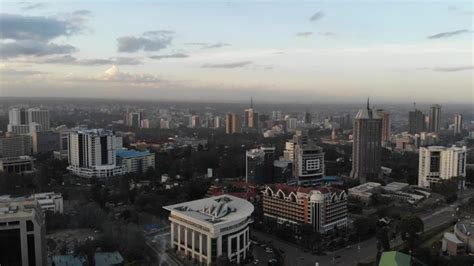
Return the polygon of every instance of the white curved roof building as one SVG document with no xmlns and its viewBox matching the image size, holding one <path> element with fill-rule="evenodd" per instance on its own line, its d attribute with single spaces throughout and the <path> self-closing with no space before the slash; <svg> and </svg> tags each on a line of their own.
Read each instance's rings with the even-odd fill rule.
<svg viewBox="0 0 474 266">
<path fill-rule="evenodd" d="M 225 256 L 230 260 L 239 263 L 245 259 L 250 248 L 249 227 L 254 206 L 246 200 L 229 195 L 221 195 L 208 198 L 166 206 L 163 208 L 170 211 L 169 219 L 171 223 L 171 246 L 178 252 L 183 254 L 193 261 L 210 264 L 216 261 L 218 257 Z"/>
</svg>

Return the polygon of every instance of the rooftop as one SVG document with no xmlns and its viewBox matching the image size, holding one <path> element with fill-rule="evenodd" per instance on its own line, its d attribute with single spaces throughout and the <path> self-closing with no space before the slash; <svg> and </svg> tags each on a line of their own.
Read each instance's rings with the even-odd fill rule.
<svg viewBox="0 0 474 266">
<path fill-rule="evenodd" d="M 460 240 L 458 238 L 454 233 L 446 232 L 444 234 L 444 238 L 451 242 L 458 244 L 462 244 L 465 243 Z"/>
<path fill-rule="evenodd" d="M 408 183 L 396 182 L 392 182 L 383 187 L 383 189 L 389 191 L 393 192 L 397 192 L 409 186 L 409 184 Z"/>
<path fill-rule="evenodd" d="M 374 189 L 381 186 L 381 184 L 380 183 L 372 182 L 366 182 L 368 183 L 361 184 L 357 186 L 353 187 L 349 189 L 349 192 L 369 192 Z"/>
<path fill-rule="evenodd" d="M 8 199 L 2 198 L 4 199 L 0 199 L 0 219 L 16 218 L 27 217 L 31 217 L 35 211 L 39 212 L 40 210 L 37 203 L 33 200 L 15 199 Z"/>
<path fill-rule="evenodd" d="M 254 209 L 254 207 L 249 201 L 227 194 L 215 196 L 198 200 L 176 204 L 163 207 L 165 209 L 188 217 L 195 220 L 212 225 L 242 219 L 250 216 Z"/>
<path fill-rule="evenodd" d="M 132 158 L 146 156 L 152 154 L 148 151 L 144 151 L 130 150 L 122 149 L 116 151 L 116 156 L 123 158 Z"/>
<path fill-rule="evenodd" d="M 411 264 L 411 258 L 410 256 L 400 252 L 394 251 L 391 251 L 387 252 L 383 252 L 379 264 L 379 266 L 410 266 Z"/>
<path fill-rule="evenodd" d="M 287 195 L 292 192 L 297 193 L 303 193 L 307 194 L 311 192 L 312 191 L 319 191 L 324 194 L 336 192 L 336 193 L 341 191 L 340 190 L 332 187 L 307 187 L 291 186 L 286 184 L 280 183 L 275 183 L 277 184 L 273 184 L 266 186 L 271 188 L 273 192 L 278 192 L 276 191 L 281 190 Z"/>
<path fill-rule="evenodd" d="M 114 133 L 112 130 L 104 129 L 98 128 L 100 129 L 90 129 L 78 127 L 79 128 L 75 128 L 71 131 L 81 134 L 84 134 L 96 136 L 114 135 Z"/>
<path fill-rule="evenodd" d="M 124 260 L 120 253 L 116 251 L 114 252 L 96 252 L 94 256 L 96 266 L 105 266 L 123 264 Z"/>
</svg>

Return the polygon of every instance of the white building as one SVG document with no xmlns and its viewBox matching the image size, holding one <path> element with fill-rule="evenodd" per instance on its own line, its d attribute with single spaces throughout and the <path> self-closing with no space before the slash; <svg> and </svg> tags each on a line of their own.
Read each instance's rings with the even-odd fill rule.
<svg viewBox="0 0 474 266">
<path fill-rule="evenodd" d="M 44 193 L 38 193 L 20 197 L 13 197 L 9 195 L 0 196 L 0 201 L 13 201 L 30 200 L 28 201 L 34 200 L 38 203 L 40 208 L 44 211 L 50 211 L 56 213 L 63 213 L 63 198 L 61 193 L 49 192 Z"/>
<path fill-rule="evenodd" d="M 255 207 L 246 200 L 229 195 L 221 195 L 213 197 L 182 203 L 163 207 L 171 212 L 169 218 L 171 222 L 171 247 L 178 252 L 197 262 L 203 263 L 209 265 L 216 262 L 218 257 L 223 256 L 234 262 L 239 263 L 245 259 L 250 251 L 250 244 L 249 225 L 252 221 L 250 217 Z"/>
<path fill-rule="evenodd" d="M 112 131 L 100 129 L 77 129 L 70 132 L 68 141 L 69 145 L 68 159 L 69 163 L 68 169 L 74 174 L 82 177 L 91 178 L 93 177 L 102 178 L 119 175 L 123 173 L 123 168 L 116 165 L 116 137 Z"/>
<path fill-rule="evenodd" d="M 9 110 L 9 123 L 7 127 L 8 132 L 12 132 L 19 135 L 26 135 L 41 131 L 50 129 L 50 125 L 49 110 L 34 108 L 25 109 L 23 108 L 13 108 Z"/>
<path fill-rule="evenodd" d="M 466 177 L 466 165 L 467 147 L 454 147 L 432 146 L 424 148 L 425 147 L 420 148 L 419 157 L 419 170 L 418 185 L 422 187 L 430 187 L 432 183 L 436 183 L 442 180 L 446 180 L 456 176 Z"/>
<path fill-rule="evenodd" d="M 25 200 L 8 199 L 4 200 L 0 200 L 0 248 L 0 265 L 20 265 L 25 266 L 32 265 L 41 266 L 46 265 L 46 249 L 45 236 L 44 215 L 38 204 L 33 200 Z"/>
<path fill-rule="evenodd" d="M 155 154 L 148 151 L 139 151 L 133 150 L 121 149 L 116 152 L 117 160 L 117 164 L 123 168 L 123 173 L 144 173 L 150 168 L 155 168 Z"/>
</svg>

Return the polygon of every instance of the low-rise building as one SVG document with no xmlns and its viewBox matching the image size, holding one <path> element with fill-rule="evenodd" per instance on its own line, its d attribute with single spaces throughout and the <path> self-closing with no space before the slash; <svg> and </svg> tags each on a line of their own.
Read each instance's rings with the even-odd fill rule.
<svg viewBox="0 0 474 266">
<path fill-rule="evenodd" d="M 18 197 L 13 197 L 10 195 L 6 195 L 0 196 L 0 201 L 13 200 L 36 200 L 43 212 L 47 211 L 51 211 L 57 213 L 63 213 L 63 198 L 61 193 L 49 192 L 39 193 Z"/>
<path fill-rule="evenodd" d="M 352 197 L 357 198 L 366 203 L 369 203 L 372 196 L 374 192 L 379 191 L 381 187 L 381 183 L 372 182 L 369 182 L 356 186 L 348 189 L 348 195 Z"/>
<path fill-rule="evenodd" d="M 265 217 L 275 219 L 279 224 L 289 223 L 290 225 L 299 226 L 305 224 L 310 224 L 316 232 L 326 233 L 336 228 L 341 228 L 347 226 L 347 199 L 346 192 L 334 188 L 328 187 L 306 188 L 308 187 L 294 187 L 283 184 L 275 184 L 266 187 L 262 195 L 263 213 Z"/>
<path fill-rule="evenodd" d="M 21 174 L 26 173 L 30 173 L 34 172 L 34 158 L 30 156 L 20 156 L 16 157 L 0 158 L 0 172 L 14 173 Z"/>
<path fill-rule="evenodd" d="M 229 195 L 222 195 L 163 207 L 170 212 L 169 220 L 171 221 L 171 247 L 177 252 L 186 256 L 190 259 L 206 265 L 210 265 L 216 262 L 218 257 L 222 256 L 233 262 L 239 263 L 243 262 L 250 252 L 250 245 L 249 224 L 252 222 L 251 217 L 254 207 L 251 203 L 246 200 Z"/>
<path fill-rule="evenodd" d="M 116 152 L 117 160 L 117 165 L 123 167 L 123 173 L 142 173 L 146 172 L 150 168 L 155 168 L 155 154 L 148 151 L 140 151 L 123 149 Z"/>
<path fill-rule="evenodd" d="M 474 253 L 474 220 L 469 219 L 465 219 L 460 221 L 454 225 L 454 234 L 457 238 L 458 239 L 464 243 L 466 247 L 466 252 Z"/>
<path fill-rule="evenodd" d="M 466 244 L 457 237 L 454 233 L 446 232 L 445 232 L 443 236 L 442 243 L 442 251 L 447 253 L 448 255 L 453 256 L 466 253 Z"/>
<path fill-rule="evenodd" d="M 46 265 L 46 250 L 45 235 L 44 214 L 37 202 L 33 200 L 24 200 L 9 199 L 5 200 L 0 200 L 0 265 L 20 265 L 25 266 L 32 265 L 41 266 Z"/>
</svg>

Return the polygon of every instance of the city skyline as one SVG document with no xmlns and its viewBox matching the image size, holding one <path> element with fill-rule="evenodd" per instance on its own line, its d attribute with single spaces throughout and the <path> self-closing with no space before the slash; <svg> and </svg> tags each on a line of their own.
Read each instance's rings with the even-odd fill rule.
<svg viewBox="0 0 474 266">
<path fill-rule="evenodd" d="M 195 1 L 173 4 L 166 1 L 112 4 L 106 1 L 81 3 L 77 2 L 21 3 L 2 0 L 0 19 L 2 26 L 0 45 L 0 97 L 64 97 L 173 100 L 247 101 L 252 95 L 257 102 L 359 102 L 369 95 L 375 102 L 418 102 L 469 103 L 473 101 L 472 84 L 472 5 L 468 2 L 410 2 L 394 1 L 357 3 L 350 1 L 291 3 L 287 1 L 271 2 L 228 2 L 224 3 Z"/>
</svg>

